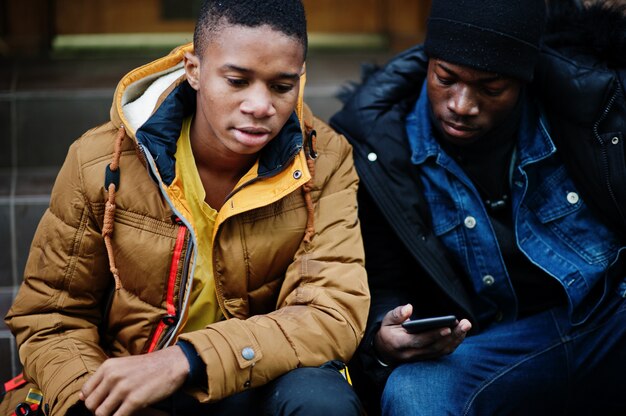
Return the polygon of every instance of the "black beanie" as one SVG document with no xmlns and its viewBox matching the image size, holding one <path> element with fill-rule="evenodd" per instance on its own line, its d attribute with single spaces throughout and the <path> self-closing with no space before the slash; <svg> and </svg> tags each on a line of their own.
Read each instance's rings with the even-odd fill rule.
<svg viewBox="0 0 626 416">
<path fill-rule="evenodd" d="M 540 38 L 545 24 L 545 0 L 433 0 L 424 47 L 427 54 L 431 57 L 438 58 L 451 63 L 512 77 L 526 81 L 532 80 L 534 68 L 538 58 Z"/>
</svg>

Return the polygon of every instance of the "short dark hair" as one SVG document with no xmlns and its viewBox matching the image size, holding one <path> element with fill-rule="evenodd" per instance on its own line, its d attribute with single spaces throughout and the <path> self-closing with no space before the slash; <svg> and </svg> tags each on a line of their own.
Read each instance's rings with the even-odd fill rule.
<svg viewBox="0 0 626 416">
<path fill-rule="evenodd" d="M 196 55 L 201 56 L 209 40 L 210 36 L 222 29 L 227 25 L 239 25 L 249 27 L 258 27 L 266 24 L 273 29 L 294 38 L 302 45 L 306 56 L 308 45 L 306 20 L 304 8 L 301 0 L 205 0 L 200 10 L 194 33 L 193 43 Z"/>
</svg>

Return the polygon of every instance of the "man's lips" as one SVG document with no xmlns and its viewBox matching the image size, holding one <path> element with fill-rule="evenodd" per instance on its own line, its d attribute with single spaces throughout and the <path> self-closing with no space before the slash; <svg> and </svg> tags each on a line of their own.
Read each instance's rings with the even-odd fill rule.
<svg viewBox="0 0 626 416">
<path fill-rule="evenodd" d="M 441 126 L 444 132 L 450 139 L 455 140 L 461 140 L 465 141 L 474 138 L 480 131 L 480 129 L 462 124 L 452 123 L 453 122 L 442 121 Z"/>
<path fill-rule="evenodd" d="M 466 132 L 474 132 L 479 130 L 478 128 L 461 124 L 459 124 L 451 122 L 443 121 L 443 124 L 455 130 Z"/>
<path fill-rule="evenodd" d="M 270 137 L 271 133 L 270 129 L 264 127 L 248 126 L 242 127 L 236 127 L 233 129 L 236 139 L 242 144 L 246 146 L 252 146 L 254 147 L 262 144 L 268 141 Z"/>
<path fill-rule="evenodd" d="M 242 127 L 235 127 L 235 129 L 240 131 L 246 134 L 259 135 L 269 134 L 270 130 L 264 127 L 246 126 Z"/>
</svg>

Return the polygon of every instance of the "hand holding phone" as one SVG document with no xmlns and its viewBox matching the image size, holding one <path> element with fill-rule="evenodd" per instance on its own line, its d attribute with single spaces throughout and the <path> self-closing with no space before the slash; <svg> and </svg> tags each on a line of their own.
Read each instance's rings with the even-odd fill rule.
<svg viewBox="0 0 626 416">
<path fill-rule="evenodd" d="M 443 316 L 427 318 L 415 320 L 409 320 L 402 323 L 402 327 L 409 333 L 418 333 L 437 328 L 443 328 L 447 327 L 452 328 L 457 324 L 457 319 L 453 314 L 448 316 Z"/>
</svg>

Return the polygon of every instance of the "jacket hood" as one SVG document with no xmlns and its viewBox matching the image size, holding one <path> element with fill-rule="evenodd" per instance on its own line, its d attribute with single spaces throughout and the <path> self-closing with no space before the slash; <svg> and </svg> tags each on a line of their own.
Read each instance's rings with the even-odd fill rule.
<svg viewBox="0 0 626 416">
<path fill-rule="evenodd" d="M 556 114 L 575 120 L 581 125 L 586 126 L 591 125 L 602 117 L 602 113 L 616 91 L 623 91 L 626 61 L 626 5 L 605 5 L 598 3 L 585 8 L 577 6 L 571 2 L 565 1 L 556 3 L 550 8 L 548 24 L 539 64 L 537 68 L 535 89 L 547 110 Z"/>
<path fill-rule="evenodd" d="M 148 150 L 156 164 L 162 180 L 169 185 L 174 180 L 176 143 L 181 131 L 182 120 L 195 112 L 196 104 L 196 91 L 187 83 L 183 63 L 184 53 L 193 52 L 193 44 L 187 44 L 174 49 L 170 54 L 136 69 L 125 75 L 117 85 L 111 110 L 111 120 L 118 128 L 123 126 L 127 135 Z M 305 118 L 312 118 L 309 111 L 305 117 L 303 94 L 306 78 L 305 74 L 301 78 L 298 100 L 294 113 L 278 135 L 261 151 L 259 165 L 259 175 L 271 175 L 273 171 L 280 169 L 285 163 L 302 149 L 305 129 Z"/>
<path fill-rule="evenodd" d="M 128 136 L 134 139 L 136 131 L 145 123 L 164 98 L 163 95 L 167 95 L 176 86 L 184 80 L 183 57 L 185 53 L 193 51 L 193 46 L 189 44 L 175 49 L 165 56 L 131 71 L 120 80 L 115 91 L 110 114 L 111 120 L 116 127 L 124 127 Z"/>
<path fill-rule="evenodd" d="M 364 78 L 359 86 L 348 86 L 341 94 L 340 98 L 344 103 L 343 109 L 330 119 L 330 123 L 332 127 L 349 136 L 353 141 L 368 137 L 376 126 L 376 122 L 399 103 L 416 100 L 425 78 L 428 60 L 421 45 L 417 45 L 399 54 L 393 58 L 382 68 L 368 68 L 364 73 Z"/>
<path fill-rule="evenodd" d="M 626 64 L 626 4 L 615 2 L 598 2 L 587 7 L 583 7 L 573 0 L 549 1 L 548 14 L 549 18 L 544 39 L 545 45 L 558 50 L 567 55 L 578 58 L 593 57 L 595 61 L 600 61 L 610 68 L 623 68 Z"/>
</svg>

